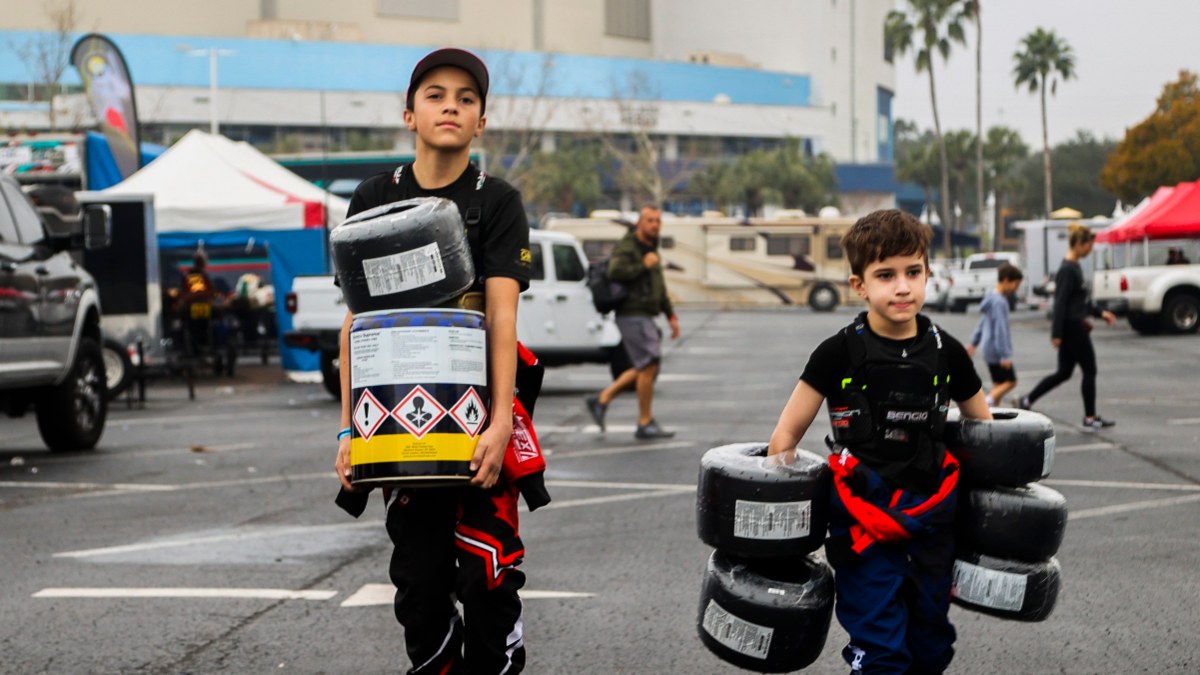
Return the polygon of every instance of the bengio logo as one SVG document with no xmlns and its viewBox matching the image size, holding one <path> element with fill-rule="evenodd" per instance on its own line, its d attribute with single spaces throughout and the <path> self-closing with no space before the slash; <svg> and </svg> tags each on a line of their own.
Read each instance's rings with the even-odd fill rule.
<svg viewBox="0 0 1200 675">
<path fill-rule="evenodd" d="M 924 422 L 929 420 L 929 411 L 911 411 L 889 410 L 886 414 L 886 420 L 890 422 Z"/>
</svg>

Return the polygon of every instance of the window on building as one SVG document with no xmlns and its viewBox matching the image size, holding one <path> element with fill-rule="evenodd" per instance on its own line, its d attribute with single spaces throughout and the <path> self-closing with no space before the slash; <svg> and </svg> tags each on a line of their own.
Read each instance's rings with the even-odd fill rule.
<svg viewBox="0 0 1200 675">
<path fill-rule="evenodd" d="M 574 247 L 569 245 L 555 244 L 551 247 L 554 260 L 557 281 L 582 281 L 586 275 L 586 271 Z"/>
<path fill-rule="evenodd" d="M 616 244 L 616 240 L 604 240 L 586 239 L 581 241 L 586 257 L 592 262 L 606 259 L 610 257 Z"/>
<path fill-rule="evenodd" d="M 886 62 L 890 64 L 894 63 L 894 52 L 895 50 L 891 40 L 887 36 L 887 29 L 885 23 L 883 41 L 884 48 L 883 55 Z"/>
<path fill-rule="evenodd" d="M 811 250 L 811 240 L 809 235 L 767 235 L 767 255 L 786 255 L 793 256 L 808 255 Z"/>
<path fill-rule="evenodd" d="M 377 0 L 377 15 L 383 17 L 459 20 L 459 0 Z"/>
<path fill-rule="evenodd" d="M 839 239 L 835 237 L 829 237 L 826 241 L 826 260 L 837 260 L 843 258 L 844 253 Z"/>
<path fill-rule="evenodd" d="M 731 236 L 729 242 L 729 250 L 734 251 L 753 252 L 756 248 L 756 239 L 752 236 Z"/>
<path fill-rule="evenodd" d="M 651 40 L 651 30 L 650 0 L 605 0 L 605 33 L 610 36 L 646 40 Z"/>
</svg>

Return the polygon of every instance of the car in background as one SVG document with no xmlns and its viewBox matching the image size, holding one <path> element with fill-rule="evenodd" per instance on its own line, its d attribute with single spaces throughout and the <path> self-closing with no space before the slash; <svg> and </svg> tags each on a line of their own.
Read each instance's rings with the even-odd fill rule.
<svg viewBox="0 0 1200 675">
<path fill-rule="evenodd" d="M 950 288 L 950 270 L 946 264 L 938 262 L 930 262 L 926 287 L 924 308 L 942 311 L 947 310 Z"/>
</svg>

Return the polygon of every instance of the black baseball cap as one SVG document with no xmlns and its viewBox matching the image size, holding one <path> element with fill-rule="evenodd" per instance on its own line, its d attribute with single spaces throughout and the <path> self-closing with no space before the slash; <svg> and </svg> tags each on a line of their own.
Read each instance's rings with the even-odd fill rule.
<svg viewBox="0 0 1200 675">
<path fill-rule="evenodd" d="M 475 81 L 480 94 L 481 116 L 485 113 L 489 81 L 488 71 L 482 60 L 473 54 L 464 50 L 453 48 L 443 48 L 430 53 L 420 60 L 413 70 L 406 96 L 406 106 L 409 111 L 413 109 L 414 96 L 419 85 L 424 76 L 433 69 L 444 66 L 451 66 L 459 68 L 467 72 Z"/>
</svg>

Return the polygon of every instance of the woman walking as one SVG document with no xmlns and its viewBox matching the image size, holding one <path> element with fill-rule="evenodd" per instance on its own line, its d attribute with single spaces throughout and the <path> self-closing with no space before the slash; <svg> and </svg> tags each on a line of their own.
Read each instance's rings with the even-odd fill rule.
<svg viewBox="0 0 1200 675">
<path fill-rule="evenodd" d="M 1084 405 L 1083 429 L 1087 431 L 1113 426 L 1116 422 L 1097 416 L 1095 408 L 1096 391 L 1095 380 L 1097 370 L 1095 353 L 1090 336 L 1092 328 L 1089 316 L 1101 318 L 1109 325 L 1115 324 L 1116 316 L 1108 310 L 1100 310 L 1090 303 L 1082 269 L 1079 262 L 1093 251 L 1095 233 L 1081 224 L 1071 224 L 1068 229 L 1069 250 L 1057 273 L 1051 337 L 1051 343 L 1058 351 L 1057 371 L 1040 381 L 1036 387 L 1019 402 L 1020 407 L 1028 409 L 1041 397 L 1070 378 L 1076 364 L 1080 365 L 1083 375 L 1081 389 Z"/>
</svg>

